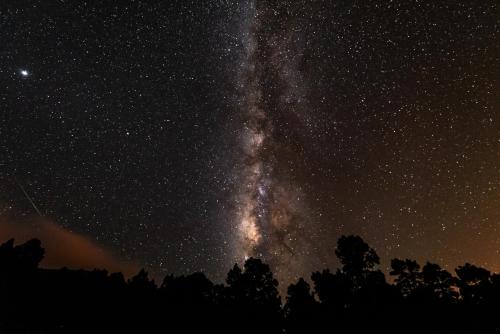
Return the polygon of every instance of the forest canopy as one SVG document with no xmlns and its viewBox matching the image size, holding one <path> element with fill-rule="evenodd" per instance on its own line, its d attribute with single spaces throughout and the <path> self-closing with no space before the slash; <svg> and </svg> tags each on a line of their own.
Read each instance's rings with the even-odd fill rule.
<svg viewBox="0 0 500 334">
<path fill-rule="evenodd" d="M 467 263 L 450 273 L 437 264 L 428 262 L 422 265 L 411 259 L 392 259 L 391 264 L 390 281 L 379 268 L 379 256 L 360 236 L 343 236 L 338 240 L 335 253 L 342 265 L 334 271 L 327 269 L 315 272 L 288 286 L 286 296 L 280 296 L 277 281 L 268 265 L 256 258 L 250 258 L 241 266 L 236 264 L 229 271 L 224 284 L 214 284 L 201 272 L 185 276 L 168 275 L 158 284 L 143 270 L 127 280 L 122 274 L 98 270 L 45 269 L 38 267 L 46 252 L 37 238 L 16 246 L 12 238 L 0 246 L 0 292 L 2 296 L 0 315 L 0 329 L 2 333 L 35 333 L 152 332 L 159 328 L 167 332 L 268 333 L 314 333 L 326 330 L 336 332 L 357 332 L 380 331 L 396 333 L 498 332 L 499 326 L 496 316 L 500 306 L 500 276 L 480 267 Z"/>
</svg>

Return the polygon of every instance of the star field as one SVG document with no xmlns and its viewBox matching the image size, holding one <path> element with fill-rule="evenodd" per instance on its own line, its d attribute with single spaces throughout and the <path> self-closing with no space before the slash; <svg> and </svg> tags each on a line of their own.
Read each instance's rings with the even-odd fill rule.
<svg viewBox="0 0 500 334">
<path fill-rule="evenodd" d="M 497 1 L 245 1 L 110 1 L 100 5 L 83 1 L 4 1 L 0 7 L 0 214 L 17 216 L 38 215 L 19 186 L 23 188 L 43 215 L 64 228 L 86 236 L 124 259 L 140 263 L 154 273 L 188 273 L 200 270 L 220 281 L 231 265 L 249 255 L 264 257 L 285 280 L 328 266 L 335 268 L 334 244 L 341 234 L 359 234 L 377 250 L 385 267 L 394 256 L 430 260 L 452 267 L 468 261 L 500 271 L 500 98 L 500 72 L 499 7 Z"/>
</svg>

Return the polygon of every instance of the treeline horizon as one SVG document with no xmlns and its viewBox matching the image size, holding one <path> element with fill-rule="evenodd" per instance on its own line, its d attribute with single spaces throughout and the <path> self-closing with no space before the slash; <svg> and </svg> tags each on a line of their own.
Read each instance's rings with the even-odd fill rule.
<svg viewBox="0 0 500 334">
<path fill-rule="evenodd" d="M 122 273 L 109 273 L 105 270 L 42 269 L 38 266 L 46 253 L 37 238 L 16 246 L 13 238 L 0 246 L 0 333 L 87 333 L 92 332 L 131 333 L 168 332 L 179 333 L 310 333 L 334 332 L 439 333 L 500 333 L 500 275 L 469 263 L 456 267 L 454 275 L 433 262 L 422 265 L 411 259 L 395 259 L 391 260 L 390 283 L 379 267 L 381 258 L 360 236 L 349 235 L 338 238 L 335 254 L 341 265 L 334 273 L 328 269 L 314 272 L 307 279 L 301 278 L 289 285 L 283 299 L 278 292 L 279 283 L 274 277 L 270 267 L 259 259 L 249 258 L 241 268 L 237 263 L 229 270 L 224 284 L 215 284 L 200 272 L 182 276 L 167 275 L 158 286 L 143 269 L 136 275 L 126 280 Z"/>
</svg>

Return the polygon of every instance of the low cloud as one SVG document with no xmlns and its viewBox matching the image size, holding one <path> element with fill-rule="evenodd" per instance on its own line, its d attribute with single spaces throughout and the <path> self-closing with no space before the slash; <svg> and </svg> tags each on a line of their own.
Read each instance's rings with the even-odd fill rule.
<svg viewBox="0 0 500 334">
<path fill-rule="evenodd" d="M 48 268 L 56 268 L 67 267 L 73 269 L 105 269 L 111 272 L 122 272 L 126 277 L 130 277 L 138 272 L 139 266 L 133 263 L 121 260 L 109 251 L 99 246 L 88 237 L 68 230 L 47 219 L 36 217 L 7 217 L 4 215 L 0 217 L 0 244 L 12 238 L 15 238 L 15 244 L 20 244 L 33 238 L 41 240 L 42 246 L 45 250 L 45 256 L 41 263 L 41 267 Z"/>
</svg>

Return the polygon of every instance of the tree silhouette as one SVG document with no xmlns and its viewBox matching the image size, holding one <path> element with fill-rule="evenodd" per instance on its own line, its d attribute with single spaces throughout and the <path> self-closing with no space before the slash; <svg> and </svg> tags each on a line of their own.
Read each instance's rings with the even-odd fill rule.
<svg viewBox="0 0 500 334">
<path fill-rule="evenodd" d="M 213 298 L 213 283 L 202 273 L 195 273 L 190 275 L 177 277 L 170 275 L 166 276 L 160 288 L 160 292 L 164 295 L 164 297 L 172 301 L 184 304 L 202 304 L 211 302 Z"/>
<path fill-rule="evenodd" d="M 348 308 L 352 299 L 353 289 L 353 282 L 343 273 L 339 269 L 334 275 L 327 268 L 321 272 L 316 272 L 312 274 L 311 278 L 314 283 L 314 290 L 323 306 L 337 312 L 341 312 Z"/>
<path fill-rule="evenodd" d="M 395 285 L 399 290 L 404 298 L 410 298 L 416 294 L 418 290 L 422 288 L 423 284 L 423 280 L 422 275 L 420 271 L 420 265 L 416 261 L 408 259 L 404 260 L 396 259 L 391 260 L 391 271 L 389 275 L 396 276 L 395 280 Z"/>
<path fill-rule="evenodd" d="M 248 332 L 260 331 L 264 330 L 277 331 L 281 326 L 282 318 L 281 301 L 278 290 L 278 281 L 274 278 L 269 266 L 265 264 L 259 259 L 249 258 L 244 265 L 244 270 L 241 270 L 237 264 L 229 271 L 226 281 L 228 285 L 226 291 L 227 301 L 227 305 L 234 313 L 234 320 L 240 324 L 245 324 L 243 331 Z M 259 319 L 259 321 L 253 321 L 250 319 Z"/>
<path fill-rule="evenodd" d="M 359 302 L 366 303 L 368 299 L 377 298 L 374 296 L 379 288 L 386 284 L 384 275 L 380 270 L 376 270 L 380 260 L 376 253 L 360 236 L 343 236 L 339 238 L 335 252 L 342 266 L 341 273 L 345 276 L 344 280 L 348 280 L 351 283 L 352 295 L 356 298 L 360 299 Z"/>
<path fill-rule="evenodd" d="M 9 240 L 0 246 L 0 333 L 68 333 L 113 332 L 132 333 L 155 332 L 163 328 L 167 332 L 190 333 L 210 332 L 219 333 L 311 333 L 336 332 L 362 333 L 373 332 L 398 333 L 499 333 L 500 327 L 497 317 L 500 307 L 500 275 L 468 263 L 455 269 L 456 277 L 436 264 L 427 263 L 422 267 L 414 260 L 392 259 L 390 275 L 394 278 L 393 284 L 386 283 L 384 274 L 378 269 L 379 258 L 375 251 L 358 236 L 344 236 L 339 239 L 335 253 L 339 258 L 341 266 L 335 272 L 325 269 L 311 274 L 313 290 L 305 279 L 300 278 L 288 287 L 285 305 L 281 305 L 277 281 L 268 265 L 259 259 L 249 258 L 242 267 L 237 264 L 227 273 L 226 284 L 215 285 L 202 273 L 181 276 L 167 275 L 159 288 L 144 269 L 127 281 L 120 272 L 111 274 L 104 270 L 43 269 L 38 266 L 45 253 L 39 240 L 32 240 L 20 245 L 14 245 L 14 240 Z"/>
<path fill-rule="evenodd" d="M 43 258 L 45 252 L 41 245 L 40 239 L 32 239 L 21 245 L 14 246 L 14 239 L 11 239 L 0 246 L 0 265 L 5 271 L 32 270 L 36 269 Z"/>
<path fill-rule="evenodd" d="M 39 263 L 41 262 L 44 256 L 45 251 L 41 246 L 41 241 L 37 239 L 32 239 L 19 246 L 15 247 L 14 251 L 17 252 L 17 258 L 19 263 L 21 264 L 22 268 L 29 269 L 34 269 L 38 268 Z"/>
<path fill-rule="evenodd" d="M 284 307 L 284 311 L 287 322 L 286 323 L 286 329 L 288 333 L 304 333 L 314 328 L 317 320 L 315 317 L 318 311 L 318 304 L 311 292 L 309 284 L 301 277 L 296 284 L 291 284 L 288 288 L 287 292 L 286 303 Z"/>
<path fill-rule="evenodd" d="M 374 250 L 360 237 L 351 235 L 352 236 L 341 236 L 338 241 L 335 253 L 342 265 L 342 270 L 347 276 L 354 277 L 363 273 L 374 269 L 379 263 L 380 259 Z"/>
<path fill-rule="evenodd" d="M 154 281 L 154 280 L 149 279 L 148 274 L 144 269 L 141 269 L 139 273 L 133 277 L 128 281 L 128 285 L 134 290 L 140 291 L 141 293 L 145 293 L 156 290 L 156 285 Z"/>
<path fill-rule="evenodd" d="M 464 302 L 468 304 L 480 304 L 485 302 L 488 297 L 489 291 L 491 288 L 491 284 L 490 280 L 491 274 L 488 270 L 467 263 L 463 266 L 459 266 L 456 270 L 458 278 L 458 287 L 459 287 L 461 296 Z"/>
<path fill-rule="evenodd" d="M 249 258 L 244 265 L 244 272 L 237 265 L 228 273 L 227 282 L 229 290 L 233 297 L 243 300 L 247 303 L 255 304 L 261 307 L 265 307 L 272 311 L 276 311 L 280 309 L 281 305 L 280 297 L 277 289 L 278 285 L 278 281 L 274 278 L 269 266 L 265 264 L 259 259 Z"/>
<path fill-rule="evenodd" d="M 456 284 L 456 279 L 447 271 L 443 269 L 437 264 L 427 262 L 422 269 L 422 275 L 424 295 L 432 300 L 440 302 L 452 302 L 459 296 L 454 288 Z"/>
<path fill-rule="evenodd" d="M 395 288 L 387 284 L 384 274 L 376 268 L 379 264 L 379 258 L 375 251 L 360 236 L 343 236 L 338 240 L 335 252 L 342 266 L 334 275 L 328 270 L 313 273 L 311 277 L 314 284 L 314 289 L 321 303 L 321 322 L 323 327 L 333 316 L 340 330 L 350 330 L 363 331 L 368 330 L 369 324 L 375 321 L 382 311 L 393 312 L 389 309 L 396 301 L 397 294 Z M 365 322 L 355 321 L 360 318 L 365 318 Z"/>
</svg>

